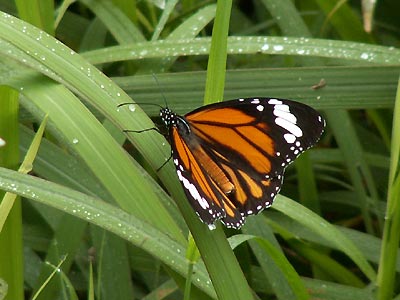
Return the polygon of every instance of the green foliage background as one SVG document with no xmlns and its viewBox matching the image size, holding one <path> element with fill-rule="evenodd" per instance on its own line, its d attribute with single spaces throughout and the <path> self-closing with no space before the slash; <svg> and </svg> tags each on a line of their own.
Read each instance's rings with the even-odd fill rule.
<svg viewBox="0 0 400 300">
<path fill-rule="evenodd" d="M 400 113 L 396 94 L 400 63 L 399 37 L 400 5 L 396 0 L 378 1 L 375 8 L 368 6 L 375 1 L 291 0 L 209 1 L 142 0 L 18 1 L 0 0 L 0 137 L 7 145 L 0 145 L 0 189 L 6 193 L 0 205 L 0 224 L 5 223 L 0 234 L 0 299 L 393 299 L 400 299 L 398 250 L 400 231 L 399 127 Z M 153 128 L 159 111 L 147 105 L 117 107 L 119 103 L 131 102 L 164 104 L 163 94 L 170 108 L 182 114 L 208 102 L 251 96 L 280 97 L 302 101 L 322 111 L 327 120 L 327 130 L 318 146 L 305 154 L 287 170 L 283 189 L 272 208 L 255 217 L 249 217 L 242 231 L 226 230 L 219 225 L 213 232 L 199 221 L 185 198 L 171 162 L 156 172 L 170 154 L 170 148 L 164 137 L 154 131 L 124 136 L 123 129 L 140 130 Z M 189 235 L 189 229 L 200 252 L 198 259 Z M 373 20 L 372 32 L 367 34 L 368 20 Z M 43 139 L 39 126 L 46 125 Z"/>
</svg>

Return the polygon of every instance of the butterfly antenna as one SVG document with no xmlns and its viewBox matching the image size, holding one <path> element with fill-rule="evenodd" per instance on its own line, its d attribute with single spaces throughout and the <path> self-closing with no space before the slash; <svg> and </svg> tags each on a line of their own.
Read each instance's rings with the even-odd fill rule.
<svg viewBox="0 0 400 300">
<path fill-rule="evenodd" d="M 161 86 L 155 73 L 152 73 L 152 75 L 159 89 L 159 91 L 163 98 L 165 105 L 166 108 L 168 108 L 168 106 L 165 95 L 164 94 L 162 88 L 161 90 Z"/>
<path fill-rule="evenodd" d="M 162 108 L 164 107 L 158 104 L 152 103 L 145 103 L 135 102 L 137 103 L 131 102 L 127 102 L 125 103 L 121 103 L 117 105 L 118 108 L 123 106 L 130 105 L 146 105 L 157 106 L 158 108 Z"/>
</svg>

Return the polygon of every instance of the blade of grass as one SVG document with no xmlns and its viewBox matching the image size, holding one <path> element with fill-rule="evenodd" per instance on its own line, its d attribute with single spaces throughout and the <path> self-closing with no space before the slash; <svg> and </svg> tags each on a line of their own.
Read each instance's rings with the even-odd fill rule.
<svg viewBox="0 0 400 300">
<path fill-rule="evenodd" d="M 164 28 L 166 23 L 167 23 L 168 19 L 173 11 L 173 10 L 178 2 L 178 0 L 171 0 L 167 2 L 165 8 L 164 8 L 161 16 L 157 25 L 154 29 L 153 34 L 151 38 L 152 41 L 159 39 L 159 37 L 161 33 Z"/>
<path fill-rule="evenodd" d="M 220 1 L 217 1 L 216 15 L 214 23 L 211 41 L 211 46 L 208 61 L 207 73 L 204 97 L 204 104 L 209 104 L 221 101 L 223 100 L 225 81 L 225 77 L 227 53 L 227 41 L 232 4 L 231 0 Z"/>
<path fill-rule="evenodd" d="M 13 202 L 11 211 L 8 213 L 3 212 L 0 217 L 4 226 L 0 234 L 0 278 L 4 279 L 8 285 L 8 299 L 23 299 L 24 287 L 23 271 L 22 228 L 21 201 L 19 197 L 14 202 L 3 198 L 4 193 L 0 192 L 0 198 L 3 204 L 9 202 Z M 17 92 L 8 87 L 0 86 L 0 136 L 6 141 L 6 145 L 0 148 L 0 166 L 12 169 L 17 169 L 19 162 L 19 154 L 18 145 L 19 141 L 18 128 L 18 113 L 19 109 Z"/>
<path fill-rule="evenodd" d="M 332 242 L 342 251 L 349 257 L 352 259 L 368 278 L 372 281 L 376 278 L 375 272 L 366 260 L 365 257 L 356 246 L 331 224 L 314 213 L 296 202 L 288 198 L 281 195 L 278 195 L 277 201 L 275 202 L 273 207 L 277 210 L 295 220 L 319 235 Z"/>
<path fill-rule="evenodd" d="M 53 269 L 51 273 L 43 284 L 42 284 L 40 289 L 36 292 L 34 294 L 32 298 L 32 300 L 36 300 L 39 296 L 40 297 L 41 292 L 45 289 L 47 285 L 56 274 L 59 273 L 61 267 L 64 261 L 65 257 L 59 261 L 58 265 L 52 265 Z"/>
<path fill-rule="evenodd" d="M 102 299 L 118 300 L 119 299 L 135 299 L 134 288 L 132 281 L 131 270 L 131 267 L 129 260 L 129 255 L 127 249 L 127 243 L 120 238 L 102 229 L 95 226 L 91 226 L 91 233 L 93 248 L 96 249 L 96 269 L 98 270 L 96 284 L 98 293 L 97 298 Z M 119 274 L 116 278 L 115 274 Z"/>
<path fill-rule="evenodd" d="M 377 295 L 379 300 L 389 299 L 393 297 L 395 278 L 395 268 L 397 257 L 400 238 L 400 174 L 399 172 L 400 168 L 399 164 L 400 152 L 400 80 L 398 86 L 394 111 L 393 116 L 393 121 L 390 168 L 389 177 L 387 207 L 384 227 L 382 247 L 378 273 L 377 283 L 378 287 Z"/>
<path fill-rule="evenodd" d="M 33 161 L 35 160 L 41 141 L 47 121 L 47 115 L 43 120 L 29 148 L 23 161 L 18 170 L 21 174 L 27 174 L 32 171 Z M 3 198 L 2 202 L 0 204 L 0 232 L 2 231 L 3 227 L 8 215 L 9 215 L 10 211 L 14 204 L 16 199 L 16 195 L 10 193 L 6 193 Z"/>
<path fill-rule="evenodd" d="M 386 47 L 362 43 L 297 37 L 275 37 L 253 36 L 255 37 L 230 36 L 228 40 L 227 50 L 229 54 L 260 54 L 289 55 L 313 57 L 322 57 L 340 59 L 343 64 L 353 63 L 364 64 L 399 64 L 400 60 L 400 50 L 392 47 Z M 194 38 L 196 39 L 166 40 L 162 40 L 150 42 L 141 42 L 133 44 L 109 47 L 91 51 L 83 54 L 84 57 L 94 64 L 127 60 L 150 58 L 189 56 L 207 55 L 210 51 L 211 38 Z"/>
<path fill-rule="evenodd" d="M 268 221 L 279 235 L 281 231 L 290 232 L 291 236 L 296 237 L 296 238 L 316 244 L 325 248 L 329 248 L 337 250 L 340 250 L 336 244 L 317 234 L 311 230 L 290 218 L 280 213 L 272 211 L 268 211 L 266 215 Z M 376 265 L 379 265 L 380 255 L 380 250 L 382 246 L 381 239 L 359 231 L 335 225 L 335 227 L 346 237 L 354 243 L 364 255 L 367 260 Z M 397 272 L 400 272 L 400 261 L 398 261 L 395 266 Z M 398 249 L 397 255 L 400 255 L 400 249 Z"/>
<path fill-rule="evenodd" d="M 320 269 L 326 274 L 333 278 L 333 281 L 344 284 L 348 286 L 352 286 L 361 288 L 366 286 L 361 279 L 356 276 L 353 272 L 335 260 L 330 257 L 329 254 L 322 251 L 314 246 L 305 244 L 295 240 L 296 239 L 292 239 L 287 241 L 292 248 L 300 255 L 304 257 L 314 265 Z"/>
<path fill-rule="evenodd" d="M 335 9 L 335 5 L 339 2 L 335 0 L 317 0 L 315 1 L 327 16 L 327 21 L 332 25 L 342 38 L 346 40 L 361 41 L 367 41 L 372 42 L 373 38 L 364 31 L 362 24 L 359 17 L 352 8 L 347 1 L 343 1 L 341 6 Z M 353 24 L 350 27 L 349 24 Z"/>
<path fill-rule="evenodd" d="M 277 298 L 282 300 L 297 299 L 294 289 L 281 269 L 276 264 L 270 255 L 254 240 L 250 240 L 249 244 L 264 274 Z M 246 225 L 242 228 L 242 232 L 249 235 L 251 234 L 259 237 L 267 241 L 277 249 L 283 253 L 277 240 L 272 230 L 271 226 L 265 226 L 265 221 L 261 218 L 248 218 Z"/>
<path fill-rule="evenodd" d="M 195 13 L 185 20 L 164 39 L 164 41 L 180 40 L 183 39 L 195 38 L 215 16 L 216 5 L 212 4 L 205 7 L 201 9 Z M 147 60 L 141 63 L 140 67 L 143 72 L 148 73 L 148 69 L 155 73 L 163 72 L 170 69 L 175 62 L 177 58 L 174 59 L 170 57 L 165 57 L 157 60 L 153 59 Z"/>
<path fill-rule="evenodd" d="M 141 32 L 130 20 L 118 7 L 114 5 L 112 1 L 107 1 L 79 0 L 84 4 L 101 20 L 110 31 L 113 36 L 118 42 L 120 44 L 134 43 L 141 42 L 145 41 L 145 38 Z"/>
<path fill-rule="evenodd" d="M 268 255 L 284 277 L 293 292 L 290 296 L 295 297 L 292 299 L 310 299 L 307 291 L 301 281 L 300 277 L 297 273 L 293 267 L 289 262 L 279 247 L 277 248 L 274 242 L 271 243 L 269 240 L 253 235 L 239 234 L 229 238 L 229 241 L 233 249 L 243 242 L 247 241 L 252 242 L 253 239 L 264 252 Z"/>
<path fill-rule="evenodd" d="M 339 147 L 343 153 L 348 170 L 354 186 L 367 232 L 374 235 L 376 231 L 372 223 L 372 218 L 369 207 L 370 205 L 377 206 L 378 195 L 373 177 L 369 168 L 364 158 L 364 152 L 349 115 L 348 113 L 342 110 L 327 110 L 326 113 L 328 125 L 332 128 Z M 367 201 L 368 197 L 372 198 L 372 202 Z"/>
<path fill-rule="evenodd" d="M 226 76 L 225 99 L 232 99 L 242 97 L 251 97 L 265 95 L 296 100 L 307 104 L 317 109 L 351 109 L 374 108 L 388 108 L 393 107 L 398 75 L 400 71 L 400 66 L 358 66 L 356 67 L 331 67 L 262 69 L 242 70 L 228 70 Z M 170 106 L 178 113 L 182 114 L 202 105 L 205 77 L 205 72 L 183 72 L 178 74 L 174 73 L 158 74 L 157 77 Z M 154 103 L 159 94 L 154 88 L 154 80 L 151 76 L 143 75 L 134 77 L 114 78 L 114 81 L 130 95 L 135 96 L 138 102 L 145 103 Z M 314 90 L 310 87 L 321 78 L 325 78 L 327 85 L 325 89 Z M 142 108 L 149 114 L 155 116 L 159 113 L 158 109 L 147 106 Z M 347 79 L 352 77 L 352 83 Z"/>
<path fill-rule="evenodd" d="M 19 17 L 29 23 L 37 27 L 42 29 L 48 33 L 54 36 L 55 31 L 54 20 L 54 1 L 50 0 L 31 0 L 33 1 L 16 0 L 15 2 L 18 12 Z"/>
</svg>

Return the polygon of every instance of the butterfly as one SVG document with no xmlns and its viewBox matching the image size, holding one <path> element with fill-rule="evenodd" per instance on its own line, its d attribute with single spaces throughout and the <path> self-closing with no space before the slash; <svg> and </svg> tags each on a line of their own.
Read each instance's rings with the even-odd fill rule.
<svg viewBox="0 0 400 300">
<path fill-rule="evenodd" d="M 216 221 L 220 220 L 225 226 L 238 229 L 244 224 L 247 216 L 254 215 L 271 206 L 282 185 L 284 170 L 298 156 L 317 142 L 322 134 L 325 126 L 325 120 L 316 110 L 304 104 L 290 100 L 274 98 L 242 98 L 203 106 L 183 116 L 178 115 L 168 108 L 161 108 L 160 117 L 167 128 L 172 150 L 172 157 L 176 168 L 176 172 L 191 205 L 201 221 L 213 229 Z"/>
</svg>

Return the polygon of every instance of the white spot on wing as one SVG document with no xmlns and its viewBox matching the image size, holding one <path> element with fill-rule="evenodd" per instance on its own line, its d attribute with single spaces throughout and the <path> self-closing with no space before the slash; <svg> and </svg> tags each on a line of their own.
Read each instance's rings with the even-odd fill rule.
<svg viewBox="0 0 400 300">
<path fill-rule="evenodd" d="M 291 111 L 278 109 L 276 108 L 283 106 L 281 105 L 277 106 L 275 106 L 274 112 L 273 110 L 274 115 L 278 117 L 286 120 L 294 124 L 298 123 L 297 122 L 297 120 L 296 116 L 291 113 L 289 112 Z"/>
<path fill-rule="evenodd" d="M 296 138 L 293 134 L 287 133 L 285 134 L 284 135 L 284 139 L 285 139 L 287 143 L 291 144 L 295 142 Z"/>
<path fill-rule="evenodd" d="M 209 231 L 210 230 L 215 230 L 216 229 L 216 225 L 214 224 L 208 224 Z"/>
<path fill-rule="evenodd" d="M 295 124 L 285 119 L 279 117 L 275 119 L 275 123 L 281 127 L 285 129 L 293 135 L 297 137 L 301 137 L 303 134 L 301 129 Z"/>
<path fill-rule="evenodd" d="M 198 202 L 203 209 L 207 209 L 209 208 L 209 204 L 208 203 L 199 193 L 196 187 L 191 183 L 190 183 L 188 179 L 183 176 L 181 171 L 179 170 L 177 170 L 177 174 L 179 179 L 183 184 L 184 188 L 188 190 L 193 198 Z"/>
<path fill-rule="evenodd" d="M 259 105 L 256 107 L 258 111 L 262 112 L 264 110 L 264 106 L 263 105 Z"/>
<path fill-rule="evenodd" d="M 269 99 L 268 104 L 274 105 L 278 105 L 282 104 L 282 101 L 281 101 L 277 99 Z"/>
</svg>

